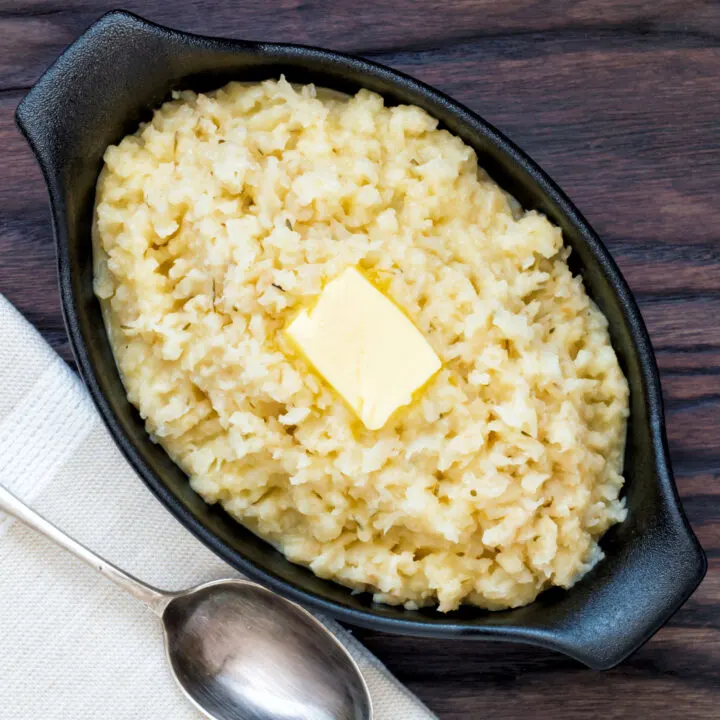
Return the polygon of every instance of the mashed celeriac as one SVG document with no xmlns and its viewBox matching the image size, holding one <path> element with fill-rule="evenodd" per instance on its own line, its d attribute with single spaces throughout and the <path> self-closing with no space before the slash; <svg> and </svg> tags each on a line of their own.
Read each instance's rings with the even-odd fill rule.
<svg viewBox="0 0 720 720">
<path fill-rule="evenodd" d="M 436 604 L 446 612 L 465 602 L 496 610 L 524 605 L 549 586 L 569 587 L 603 556 L 596 540 L 627 513 L 620 493 L 629 390 L 608 337 L 607 322 L 568 267 L 560 230 L 537 212 L 525 212 L 478 167 L 475 152 L 416 106 L 385 107 L 381 97 L 364 89 L 352 98 L 281 80 L 254 84 L 233 83 L 210 94 L 176 93 L 134 134 L 107 149 L 98 188 L 94 231 L 95 283 L 123 383 L 152 436 L 189 475 L 193 489 L 318 575 L 373 594 L 376 600 L 413 607 Z M 326 284 L 355 266 L 406 313 L 443 363 L 410 404 L 397 410 L 379 430 L 368 430 L 289 342 L 284 329 L 302 309 L 312 307 Z"/>
</svg>

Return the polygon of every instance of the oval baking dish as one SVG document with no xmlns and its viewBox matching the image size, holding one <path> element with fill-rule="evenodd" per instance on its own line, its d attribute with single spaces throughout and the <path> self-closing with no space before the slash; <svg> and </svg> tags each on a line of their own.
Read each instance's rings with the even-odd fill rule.
<svg viewBox="0 0 720 720">
<path fill-rule="evenodd" d="M 546 174 L 506 138 L 471 111 L 432 88 L 381 65 L 321 49 L 200 37 L 157 26 L 122 10 L 103 16 L 57 60 L 20 103 L 15 117 L 41 165 L 49 191 L 57 249 L 60 291 L 66 323 L 77 366 L 114 440 L 138 474 L 178 520 L 232 566 L 286 596 L 347 622 L 389 632 L 449 638 L 476 638 L 525 642 L 560 651 L 594 668 L 609 668 L 624 659 L 664 624 L 696 588 L 706 571 L 706 559 L 680 507 L 671 471 L 665 435 L 659 375 L 645 326 L 629 289 L 607 250 L 574 206 Z M 551 589 L 526 608 L 492 613 L 468 606 L 447 615 L 428 609 L 413 611 L 377 604 L 286 560 L 282 555 L 229 517 L 219 506 L 209 506 L 191 490 L 185 475 L 147 435 L 141 418 L 125 397 L 92 286 L 91 226 L 95 188 L 105 148 L 133 130 L 176 88 L 205 90 L 221 86 L 232 79 L 249 81 L 277 77 L 283 72 L 290 82 L 312 83 L 352 94 L 363 86 L 384 96 L 388 104 L 405 103 L 421 106 L 477 152 L 479 164 L 526 208 L 539 210 L 560 227 L 572 253 L 573 270 L 581 274 L 588 292 L 609 319 L 612 341 L 630 385 L 630 409 L 625 470 L 629 517 L 609 530 L 600 543 L 607 557 L 570 590 Z M 102 477 L 91 491 L 102 492 Z"/>
</svg>

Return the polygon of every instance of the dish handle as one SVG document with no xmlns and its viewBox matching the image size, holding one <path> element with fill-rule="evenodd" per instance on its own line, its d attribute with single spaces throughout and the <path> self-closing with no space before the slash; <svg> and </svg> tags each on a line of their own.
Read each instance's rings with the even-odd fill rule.
<svg viewBox="0 0 720 720">
<path fill-rule="evenodd" d="M 151 111 L 169 97 L 171 91 L 190 76 L 201 81 L 204 75 L 216 77 L 226 68 L 229 75 L 238 63 L 252 67 L 262 54 L 259 44 L 247 41 L 214 39 L 176 31 L 150 22 L 123 9 L 106 13 L 72 43 L 40 78 L 18 105 L 15 115 L 16 123 L 28 141 L 44 173 L 54 203 L 68 190 L 65 178 L 76 179 L 86 173 L 99 174 L 99 161 L 108 145 L 116 143 L 125 135 L 135 130 L 140 122 L 149 119 Z"/>
</svg>

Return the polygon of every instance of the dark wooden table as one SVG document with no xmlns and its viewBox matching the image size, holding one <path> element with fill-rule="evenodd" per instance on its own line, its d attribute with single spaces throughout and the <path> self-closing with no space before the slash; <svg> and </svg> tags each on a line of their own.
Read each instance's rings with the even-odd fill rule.
<svg viewBox="0 0 720 720">
<path fill-rule="evenodd" d="M 567 191 L 607 243 L 638 298 L 658 354 L 667 406 L 669 438 L 677 481 L 686 510 L 709 557 L 709 574 L 697 592 L 664 629 L 623 666 L 606 673 L 592 672 L 567 659 L 541 650 L 501 644 L 428 641 L 357 631 L 368 646 L 444 720 L 464 718 L 720 718 L 720 4 L 691 0 L 363 0 L 126 1 L 125 7 L 158 22 L 201 33 L 319 45 L 370 57 L 430 82 L 480 113 L 526 149 Z M 13 110 L 27 88 L 68 43 L 115 3 L 108 0 L 0 0 L 0 290 L 25 313 L 57 350 L 70 361 L 56 290 L 50 220 L 42 177 L 13 123 Z"/>
</svg>

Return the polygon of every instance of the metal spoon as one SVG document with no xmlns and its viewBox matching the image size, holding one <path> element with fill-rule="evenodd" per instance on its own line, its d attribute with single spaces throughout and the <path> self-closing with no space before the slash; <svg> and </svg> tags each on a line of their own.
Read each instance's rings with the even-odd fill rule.
<svg viewBox="0 0 720 720">
<path fill-rule="evenodd" d="M 0 486 L 0 511 L 10 514 L 80 558 L 144 603 L 160 617 L 164 628 L 166 654 L 174 676 L 183 692 L 200 711 L 213 720 L 372 720 L 372 709 L 368 689 L 357 665 L 339 641 L 319 621 L 298 605 L 252 582 L 234 579 L 218 580 L 178 593 L 161 591 L 142 582 L 103 559 L 58 529 Z"/>
</svg>

